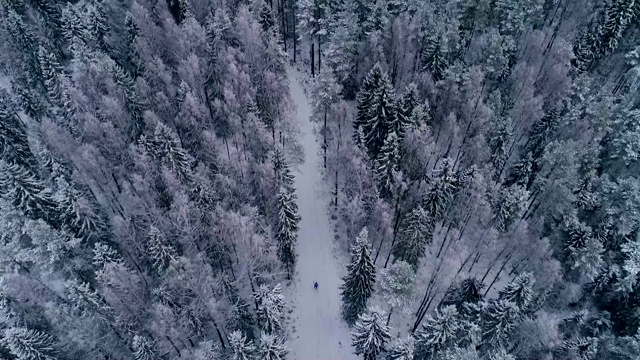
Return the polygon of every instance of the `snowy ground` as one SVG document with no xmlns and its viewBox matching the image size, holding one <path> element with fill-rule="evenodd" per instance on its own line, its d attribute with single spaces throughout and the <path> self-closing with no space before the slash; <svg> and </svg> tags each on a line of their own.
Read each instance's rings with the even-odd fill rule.
<svg viewBox="0 0 640 360">
<path fill-rule="evenodd" d="M 342 264 L 334 256 L 334 247 L 332 227 L 327 212 L 326 198 L 322 197 L 323 189 L 321 171 L 321 158 L 310 119 L 311 111 L 309 103 L 298 80 L 299 74 L 290 68 L 289 73 L 291 94 L 297 108 L 297 118 L 300 123 L 301 140 L 305 153 L 305 161 L 299 167 L 295 181 L 299 210 L 301 218 L 297 247 L 298 251 L 297 270 L 294 282 L 287 295 L 293 310 L 288 344 L 290 349 L 289 359 L 300 360 L 320 359 L 327 360 L 338 360 L 359 359 L 353 352 L 348 328 L 340 316 L 340 303 L 339 288 L 344 270 Z M 314 290 L 313 281 L 319 282 L 319 290 Z"/>
</svg>

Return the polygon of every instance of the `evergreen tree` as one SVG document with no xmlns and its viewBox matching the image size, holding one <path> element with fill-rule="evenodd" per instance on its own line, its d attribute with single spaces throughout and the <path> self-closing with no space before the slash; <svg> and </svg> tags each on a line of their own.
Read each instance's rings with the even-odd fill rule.
<svg viewBox="0 0 640 360">
<path fill-rule="evenodd" d="M 534 178 L 533 171 L 533 160 L 532 155 L 529 151 L 528 153 L 516 162 L 513 166 L 503 185 L 504 187 L 508 187 L 516 185 L 519 186 L 525 186 Z"/>
<path fill-rule="evenodd" d="M 298 225 L 300 218 L 297 206 L 295 202 L 296 198 L 295 194 L 289 191 L 283 186 L 278 190 L 277 197 L 277 226 L 275 236 L 278 242 L 278 255 L 281 261 L 287 270 L 289 280 L 295 267 L 296 257 L 295 245 L 297 237 Z"/>
<path fill-rule="evenodd" d="M 134 79 L 143 74 L 144 70 L 137 48 L 136 40 L 139 35 L 140 30 L 136 24 L 132 14 L 128 11 L 125 18 L 125 48 L 123 58 L 126 70 Z"/>
<path fill-rule="evenodd" d="M 442 43 L 441 39 L 435 37 L 427 39 L 427 44 L 422 55 L 424 69 L 430 72 L 436 82 L 444 78 L 445 71 L 448 67 L 446 50 Z"/>
<path fill-rule="evenodd" d="M 420 102 L 418 87 L 415 83 L 411 83 L 406 87 L 402 96 L 399 101 L 398 108 L 398 122 L 395 131 L 398 135 L 399 139 L 403 140 L 405 130 L 408 126 L 415 125 L 414 122 L 414 110 L 421 105 Z"/>
<path fill-rule="evenodd" d="M 92 289 L 89 284 L 77 279 L 72 279 L 65 282 L 66 293 L 68 297 L 79 311 L 84 314 L 105 313 L 111 310 L 108 305 L 95 290 Z"/>
<path fill-rule="evenodd" d="M 162 123 L 158 122 L 152 139 L 142 136 L 139 141 L 142 147 L 155 159 L 159 160 L 162 164 L 167 166 L 173 171 L 182 179 L 190 179 L 191 175 L 191 170 L 192 158 L 181 145 L 177 135 L 168 127 Z"/>
<path fill-rule="evenodd" d="M 262 330 L 263 330 L 268 334 L 278 333 L 282 328 L 282 324 L 284 307 L 284 299 L 280 284 L 277 284 L 271 291 L 265 284 L 261 284 L 254 296 L 255 300 L 258 305 L 257 314 L 258 322 Z"/>
<path fill-rule="evenodd" d="M 59 77 L 62 72 L 62 68 L 58 62 L 54 54 L 46 50 L 43 46 L 39 46 L 38 51 L 38 59 L 43 83 L 48 96 L 51 100 L 58 101 L 62 97 L 60 86 Z"/>
<path fill-rule="evenodd" d="M 325 50 L 326 57 L 326 62 L 335 74 L 337 81 L 341 84 L 343 89 L 342 94 L 345 99 L 351 100 L 355 97 L 358 85 L 356 79 L 357 74 L 353 70 L 356 64 L 359 45 L 359 39 L 362 33 L 361 23 L 359 21 L 358 7 L 364 2 L 354 0 L 348 0 L 330 8 L 335 14 L 329 33 L 329 40 Z"/>
<path fill-rule="evenodd" d="M 54 200 L 57 204 L 58 215 L 63 226 L 73 233 L 77 238 L 87 239 L 93 236 L 97 236 L 103 229 L 104 223 L 94 203 L 87 198 L 87 196 L 67 182 L 64 175 L 59 175 L 55 180 L 57 187 Z"/>
<path fill-rule="evenodd" d="M 499 350 L 492 352 L 489 356 L 489 360 L 516 360 L 516 358 L 512 355 L 508 353 L 507 353 L 505 349 L 499 349 Z"/>
<path fill-rule="evenodd" d="M 131 139 L 137 140 L 144 130 L 145 124 L 142 116 L 144 109 L 142 102 L 138 95 L 134 81 L 121 67 L 117 65 L 113 67 L 113 72 L 116 84 L 120 86 L 130 118 L 130 122 L 128 131 Z"/>
<path fill-rule="evenodd" d="M 284 340 L 279 336 L 272 334 L 268 334 L 262 333 L 260 339 L 260 345 L 258 349 L 259 359 L 262 360 L 285 360 L 288 353 L 288 350 Z"/>
<path fill-rule="evenodd" d="M 351 262 L 346 269 L 348 273 L 343 279 L 344 283 L 340 286 L 342 301 L 342 314 L 344 319 L 350 324 L 354 324 L 360 314 L 365 311 L 368 300 L 372 294 L 375 281 L 375 268 L 371 256 L 371 250 L 368 241 L 368 230 L 363 228 L 351 249 Z"/>
<path fill-rule="evenodd" d="M 613 0 L 610 4 L 605 13 L 600 42 L 602 46 L 601 52 L 608 54 L 612 52 L 617 48 L 619 40 L 621 40 L 624 32 L 627 28 L 637 16 L 638 12 L 638 3 L 634 0 Z"/>
<path fill-rule="evenodd" d="M 406 338 L 402 338 L 397 340 L 393 346 L 389 349 L 386 356 L 386 360 L 414 360 L 414 355 L 415 339 L 411 336 L 407 336 Z"/>
<path fill-rule="evenodd" d="M 27 168 L 33 168 L 35 160 L 29 146 L 25 127 L 18 116 L 16 109 L 10 98 L 8 93 L 4 90 L 0 90 L 0 155 L 2 159 L 8 163 L 14 163 Z"/>
<path fill-rule="evenodd" d="M 481 292 L 485 285 L 474 277 L 470 277 L 451 287 L 446 293 L 441 304 L 442 306 L 455 305 L 459 312 L 464 312 L 464 304 L 476 304 L 483 300 Z"/>
<path fill-rule="evenodd" d="M 4 330 L 4 338 L 1 342 L 8 347 L 11 353 L 19 360 L 53 360 L 57 359 L 54 353 L 54 339 L 49 335 L 40 331 L 19 327 L 10 327 Z"/>
<path fill-rule="evenodd" d="M 89 29 L 97 41 L 99 46 L 102 51 L 107 52 L 110 50 L 106 40 L 111 30 L 111 28 L 102 0 L 98 0 L 91 9 L 90 15 L 90 20 Z"/>
<path fill-rule="evenodd" d="M 352 333 L 352 343 L 355 349 L 356 354 L 362 355 L 364 360 L 376 360 L 381 352 L 385 350 L 385 346 L 391 338 L 389 334 L 390 328 L 383 324 L 384 311 L 372 307 L 368 312 L 360 315 L 354 326 Z"/>
<path fill-rule="evenodd" d="M 506 117 L 498 116 L 495 120 L 492 128 L 487 139 L 487 142 L 491 151 L 491 162 L 496 170 L 498 171 L 504 167 L 506 162 L 513 135 L 510 128 L 510 119 Z"/>
<path fill-rule="evenodd" d="M 493 300 L 481 312 L 480 316 L 481 336 L 481 345 L 485 348 L 498 348 L 507 345 L 508 336 L 515 326 L 520 316 L 519 308 L 514 303 L 504 300 Z"/>
<path fill-rule="evenodd" d="M 295 200 L 294 188 L 293 186 L 294 182 L 294 178 L 291 172 L 291 170 L 284 153 L 282 147 L 276 147 L 275 151 L 274 149 L 273 162 L 274 171 L 276 174 L 276 184 L 277 188 L 284 187 L 291 195 Z"/>
<path fill-rule="evenodd" d="M 135 360 L 156 360 L 157 358 L 153 349 L 154 345 L 151 341 L 144 337 L 143 336 L 135 335 L 133 339 L 133 343 L 134 355 Z"/>
<path fill-rule="evenodd" d="M 403 310 L 408 309 L 411 302 L 411 298 L 414 288 L 415 274 L 414 270 L 410 264 L 401 260 L 397 261 L 387 268 L 381 269 L 381 275 L 380 288 L 383 299 L 388 303 L 390 307 L 386 325 L 388 325 L 391 315 L 394 309 L 399 308 Z"/>
<path fill-rule="evenodd" d="M 169 242 L 165 235 L 156 227 L 152 225 L 150 228 L 147 238 L 147 246 L 148 254 L 152 262 L 152 265 L 155 270 L 160 273 L 173 261 L 175 261 L 177 257 L 177 253 L 174 247 Z"/>
<path fill-rule="evenodd" d="M 227 294 L 228 300 L 232 307 L 232 318 L 230 326 L 232 330 L 239 330 L 250 337 L 252 340 L 253 328 L 255 321 L 249 309 L 249 305 L 239 294 L 237 287 L 230 282 L 228 278 L 224 275 L 222 282 L 224 288 Z"/>
<path fill-rule="evenodd" d="M 392 129 L 388 134 L 377 158 L 375 173 L 376 179 L 380 192 L 380 196 L 385 199 L 391 199 L 395 188 L 395 179 L 400 158 L 399 149 L 398 136 Z"/>
<path fill-rule="evenodd" d="M 474 325 L 459 317 L 458 312 L 454 306 L 447 306 L 437 309 L 433 317 L 428 316 L 423 324 L 421 329 L 416 333 L 416 348 L 415 352 L 418 358 L 433 357 L 438 354 L 451 347 L 458 346 L 467 346 L 473 342 L 475 337 L 475 327 Z"/>
<path fill-rule="evenodd" d="M 419 259 L 423 256 L 426 246 L 431 243 L 433 235 L 433 224 L 432 220 L 426 212 L 421 206 L 417 206 L 402 220 L 398 234 L 398 240 L 393 248 L 393 255 L 395 259 L 405 261 L 410 264 L 416 269 Z"/>
<path fill-rule="evenodd" d="M 501 193 L 497 204 L 496 205 L 496 227 L 501 231 L 507 230 L 512 223 L 520 216 L 521 212 L 525 209 L 527 201 L 529 197 L 529 192 L 522 187 L 517 185 L 512 186 L 504 189 Z"/>
<path fill-rule="evenodd" d="M 55 203 L 52 198 L 50 192 L 45 187 L 43 183 L 29 170 L 17 164 L 8 164 L 0 159 L 0 195 L 6 198 L 13 203 L 13 205 L 25 212 L 29 216 L 35 219 L 39 218 L 47 220 L 55 221 Z"/>
<path fill-rule="evenodd" d="M 208 341 L 203 341 L 199 343 L 197 348 L 194 352 L 194 360 L 217 360 L 222 359 L 222 355 L 220 350 L 218 346 L 212 340 L 206 340 Z"/>
<path fill-rule="evenodd" d="M 231 360 L 251 360 L 255 359 L 256 348 L 251 340 L 247 340 L 244 334 L 240 331 L 236 330 L 229 334 L 229 343 L 231 350 Z"/>
<path fill-rule="evenodd" d="M 534 298 L 533 286 L 535 282 L 532 273 L 522 273 L 514 278 L 508 285 L 499 292 L 499 299 L 514 303 L 521 311 L 526 311 L 529 306 L 532 305 Z"/>
<path fill-rule="evenodd" d="M 375 64 L 368 74 L 357 96 L 357 113 L 354 125 L 357 133 L 361 128 L 364 135 L 363 142 L 371 159 L 376 159 L 378 156 L 390 129 L 396 126 L 397 119 L 395 105 L 395 97 L 392 85 L 387 75 L 382 68 L 380 64 Z"/>
<path fill-rule="evenodd" d="M 431 186 L 422 202 L 422 206 L 431 219 L 435 223 L 441 220 L 454 195 L 460 186 L 460 177 L 453 170 L 449 158 L 444 159 L 439 167 L 433 171 L 433 175 L 431 181 Z"/>
</svg>

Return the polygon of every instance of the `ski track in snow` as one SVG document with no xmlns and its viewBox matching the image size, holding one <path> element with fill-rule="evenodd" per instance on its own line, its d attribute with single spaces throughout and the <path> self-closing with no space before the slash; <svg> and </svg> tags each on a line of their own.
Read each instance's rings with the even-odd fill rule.
<svg viewBox="0 0 640 360">
<path fill-rule="evenodd" d="M 298 256 L 294 283 L 289 289 L 288 297 L 293 308 L 289 344 L 290 351 L 288 358 L 292 360 L 345 360 L 358 359 L 352 349 L 349 329 L 340 314 L 340 290 L 342 269 L 340 263 L 334 256 L 333 230 L 327 213 L 327 204 L 322 195 L 322 178 L 321 173 L 322 159 L 319 145 L 316 141 L 313 131 L 313 124 L 310 120 L 311 110 L 308 100 L 298 79 L 298 72 L 289 68 L 290 89 L 292 98 L 297 108 L 297 118 L 300 124 L 301 140 L 305 154 L 305 161 L 299 167 L 295 175 L 295 182 L 300 217 L 297 248 Z M 314 280 L 320 285 L 316 291 L 313 287 Z"/>
</svg>

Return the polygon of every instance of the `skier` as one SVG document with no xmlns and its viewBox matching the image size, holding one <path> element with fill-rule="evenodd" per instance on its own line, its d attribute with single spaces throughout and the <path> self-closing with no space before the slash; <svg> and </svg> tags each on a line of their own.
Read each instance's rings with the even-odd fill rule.
<svg viewBox="0 0 640 360">
<path fill-rule="evenodd" d="M 317 291 L 318 287 L 318 283 L 316 282 L 314 282 L 314 289 L 316 289 Z"/>
</svg>

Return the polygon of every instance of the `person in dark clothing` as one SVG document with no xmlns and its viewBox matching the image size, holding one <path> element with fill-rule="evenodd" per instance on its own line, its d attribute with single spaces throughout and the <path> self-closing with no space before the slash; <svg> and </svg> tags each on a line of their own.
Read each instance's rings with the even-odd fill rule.
<svg viewBox="0 0 640 360">
<path fill-rule="evenodd" d="M 318 283 L 316 282 L 314 282 L 314 289 L 316 289 L 317 291 L 318 287 Z"/>
</svg>

